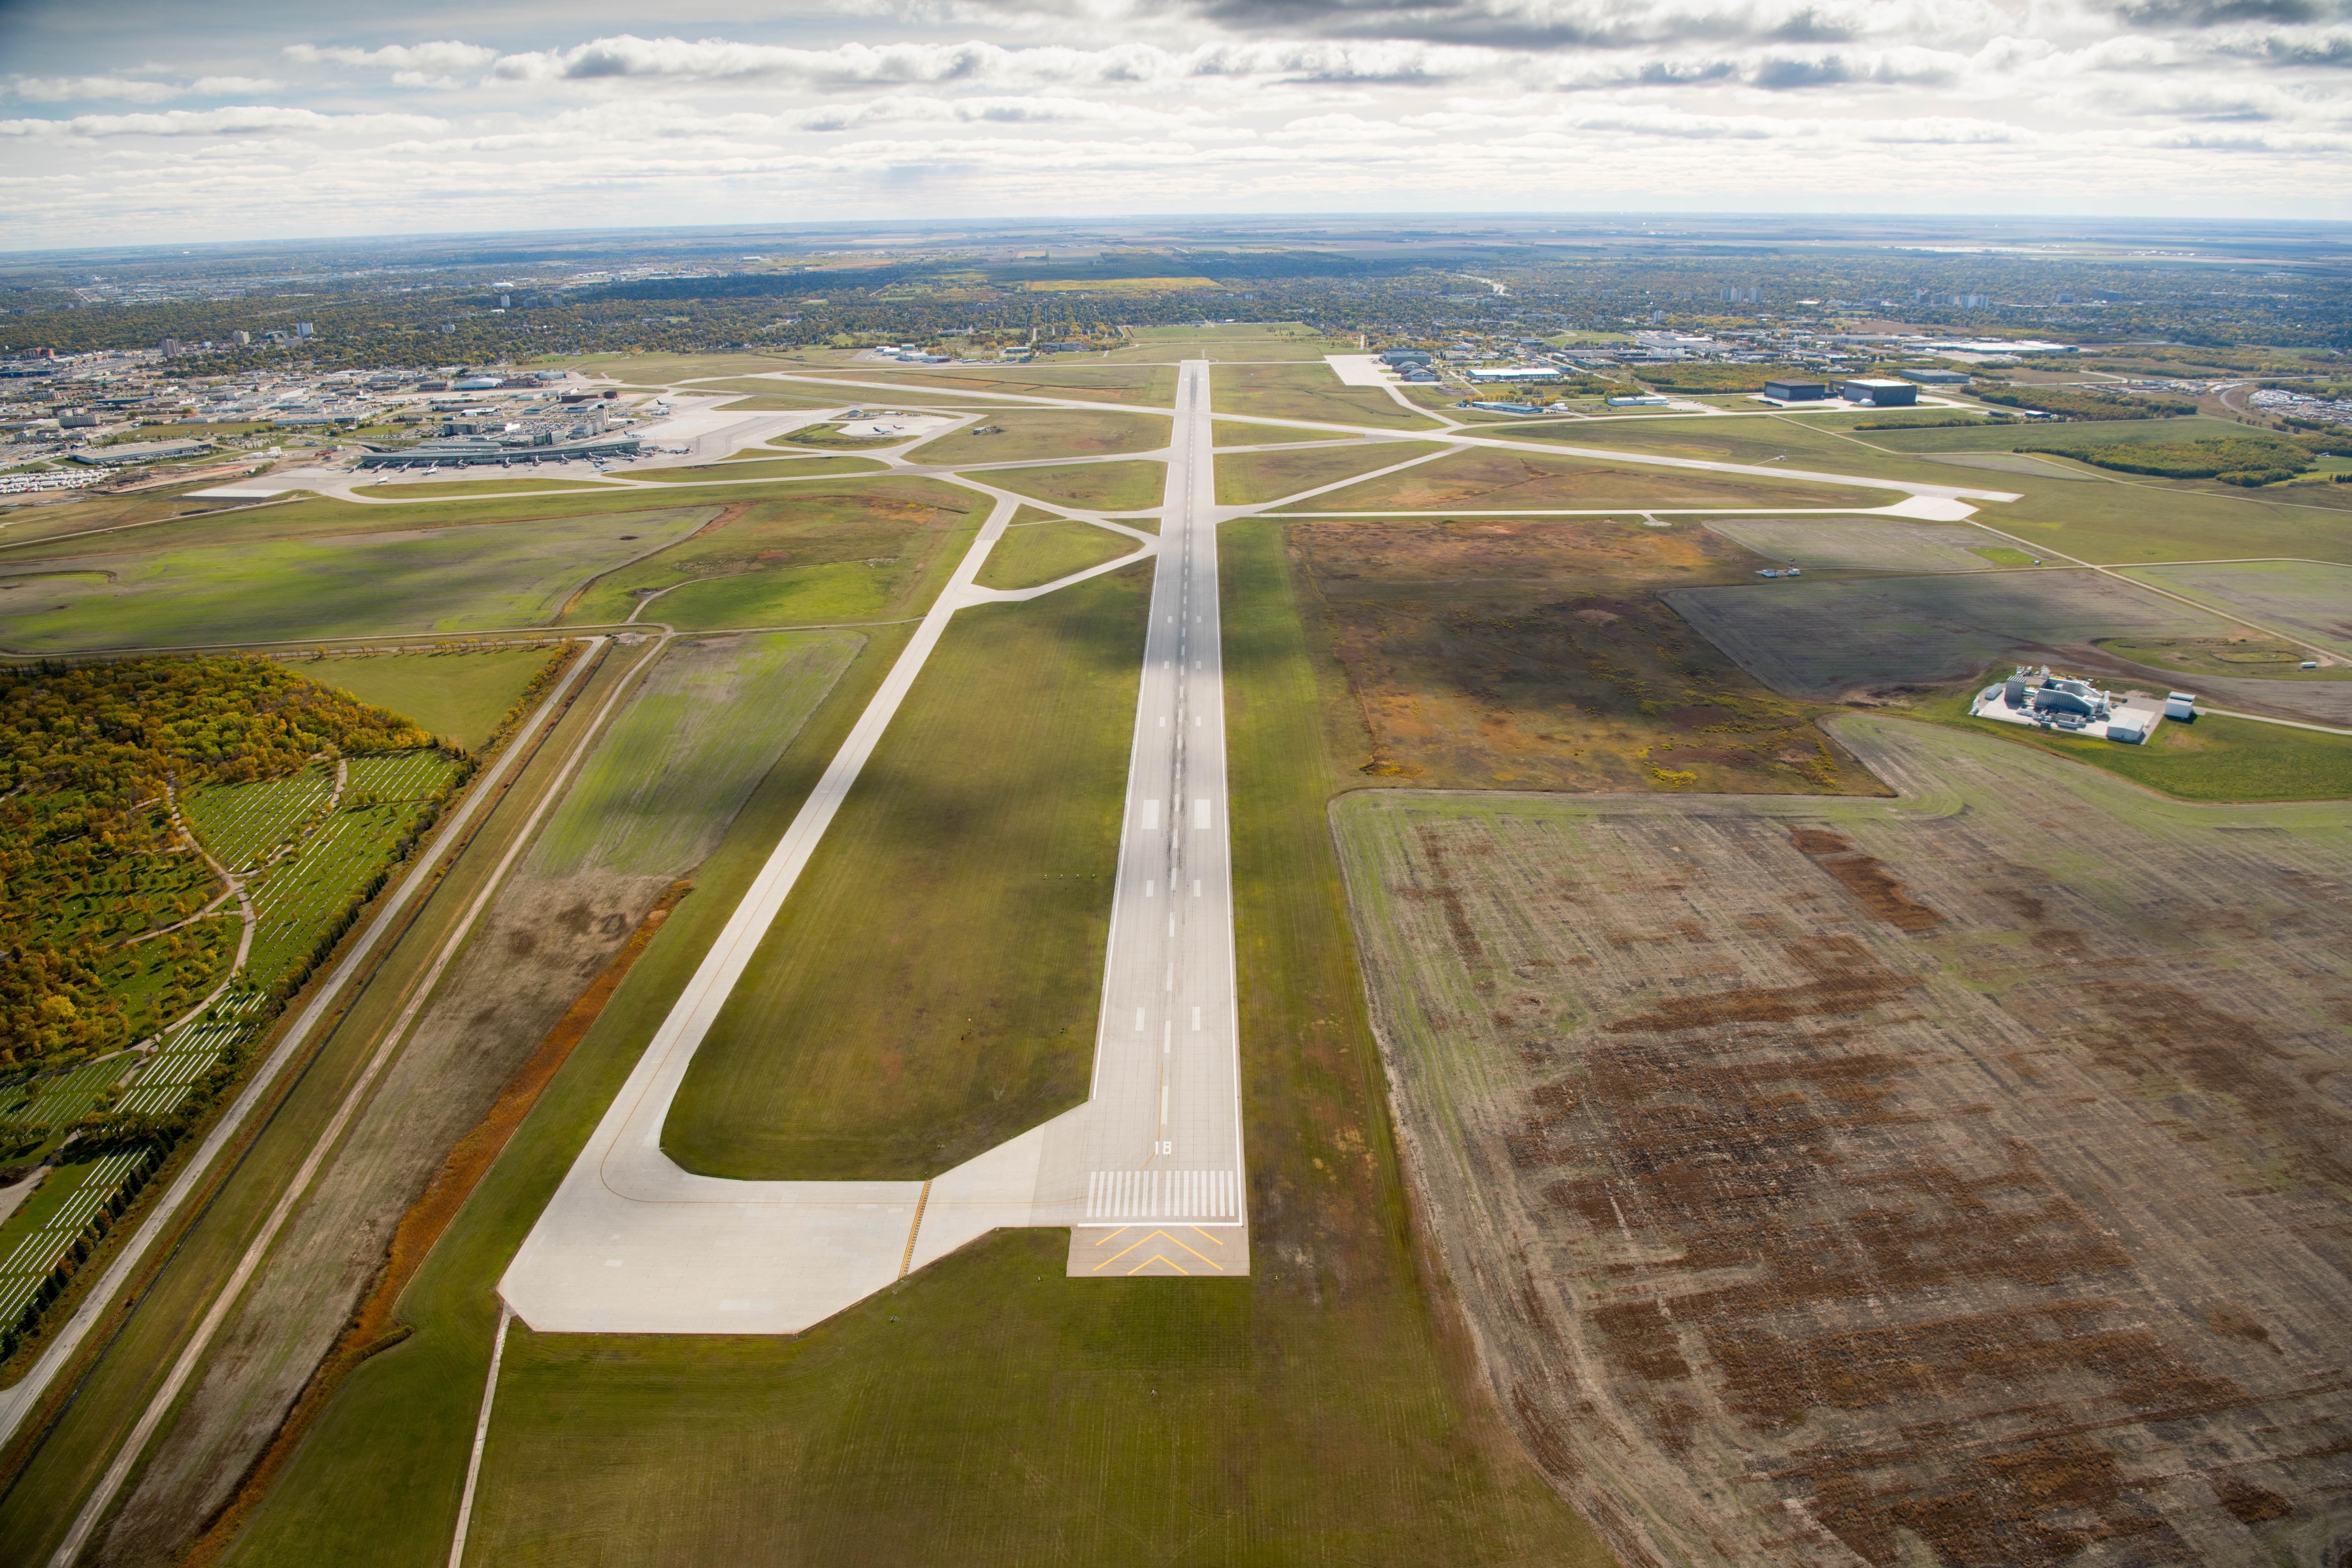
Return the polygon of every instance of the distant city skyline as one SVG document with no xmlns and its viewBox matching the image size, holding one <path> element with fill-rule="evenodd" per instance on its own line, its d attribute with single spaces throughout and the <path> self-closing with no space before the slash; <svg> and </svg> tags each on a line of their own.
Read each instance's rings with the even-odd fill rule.
<svg viewBox="0 0 2352 1568">
<path fill-rule="evenodd" d="M 1320 0 L 1260 5 L 1175 0 L 839 5 L 795 11 L 709 3 L 652 11 L 605 4 L 422 5 L 378 18 L 262 4 L 223 13 L 141 0 L 98 8 L 41 0 L 0 5 L 0 183 L 11 213 L 5 248 L 436 231 L 1071 214 L 1639 211 L 1940 212 L 2340 219 L 2352 217 L 2352 0 L 1470 0 L 1422 5 Z"/>
</svg>

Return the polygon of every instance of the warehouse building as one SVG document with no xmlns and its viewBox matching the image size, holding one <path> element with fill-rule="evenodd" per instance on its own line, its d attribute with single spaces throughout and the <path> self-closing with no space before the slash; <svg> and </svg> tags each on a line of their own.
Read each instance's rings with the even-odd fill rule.
<svg viewBox="0 0 2352 1568">
<path fill-rule="evenodd" d="M 1829 395 L 1829 389 L 1825 383 L 1790 380 L 1767 380 L 1762 392 L 1766 397 L 1783 402 L 1825 401 Z"/>
<path fill-rule="evenodd" d="M 1972 379 L 1967 373 L 1943 369 L 1926 368 L 1903 370 L 1896 373 L 1901 378 L 1922 385 L 1967 385 Z"/>
<path fill-rule="evenodd" d="M 1907 406 L 1916 405 L 1918 386 L 1907 381 L 1875 378 L 1860 378 L 1841 384 L 1840 394 L 1846 401 L 1877 406 Z"/>
<path fill-rule="evenodd" d="M 1527 382 L 1559 381 L 1564 374 L 1556 366 L 1491 367 L 1473 368 L 1465 373 L 1466 379 L 1475 384 L 1514 384 Z"/>
</svg>

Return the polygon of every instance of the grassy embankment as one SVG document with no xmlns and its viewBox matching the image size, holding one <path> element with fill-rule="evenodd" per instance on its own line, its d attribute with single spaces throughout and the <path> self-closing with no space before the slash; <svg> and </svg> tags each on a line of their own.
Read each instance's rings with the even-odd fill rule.
<svg viewBox="0 0 2352 1568">
<path fill-rule="evenodd" d="M 1007 469 L 991 469 L 982 477 L 988 484 L 1053 504 L 1102 512 L 1118 512 L 1159 507 L 1164 498 L 1167 480 L 1166 464 L 1152 459 Z"/>
<path fill-rule="evenodd" d="M 968 489 L 932 480 L 895 478 L 740 500 L 706 528 L 671 548 L 591 580 L 565 607 L 562 619 L 585 626 L 625 620 L 646 592 L 659 592 L 640 618 L 684 629 L 801 626 L 886 620 L 920 615 L 941 585 L 986 514 L 984 500 Z"/>
<path fill-rule="evenodd" d="M 1227 648 L 1255 1278 L 1245 1281 L 1066 1281 L 1062 1232 L 1001 1232 L 798 1337 L 513 1336 L 474 1522 L 476 1562 L 558 1553 L 895 1564 L 948 1554 L 979 1565 L 1111 1559 L 1608 1563 L 1610 1556 L 1532 1470 L 1494 1414 L 1410 1226 L 1323 811 L 1337 777 L 1321 744 L 1315 682 L 1272 526 L 1245 524 L 1227 542 Z M 227 1561 L 241 1565 L 327 1556 L 355 1566 L 436 1561 L 446 1550 L 497 1312 L 492 1285 L 856 709 L 840 694 L 769 782 L 404 1297 L 399 1311 L 415 1335 L 359 1369 Z"/>
<path fill-rule="evenodd" d="M 137 1301 L 137 1310 L 110 1322 L 85 1344 L 81 1359 L 53 1384 L 50 1398 L 0 1456 L 8 1489 L 0 1498 L 0 1568 L 43 1563 L 179 1352 L 180 1347 L 357 1077 L 414 985 L 556 773 L 570 741 L 637 654 L 615 648 L 591 672 L 547 741 L 535 731 L 510 742 L 534 747 L 534 753 L 422 907 L 320 1039 L 279 1081 L 271 1100 L 219 1162 L 206 1196 L 184 1208 L 175 1234 L 153 1248 L 124 1300 Z M 194 1149 L 184 1142 L 150 1185 L 161 1192 Z M 445 856 L 456 844 L 435 839 L 418 853 Z M 46 1418 L 55 1401 L 71 1400 L 52 1428 Z"/>
<path fill-rule="evenodd" d="M 1131 567 L 1028 604 L 982 606 L 958 615 L 696 1058 L 665 1129 L 664 1146 L 685 1167 L 742 1179 L 930 1177 L 1083 1100 L 1088 1079 L 1150 574 Z"/>
<path fill-rule="evenodd" d="M 929 464 L 963 464 L 1157 451 L 1170 445 L 1171 422 L 1168 416 L 1108 410 L 1032 409 L 1014 407 L 996 416 L 939 437 L 906 454 L 908 462 Z M 990 429 L 992 434 L 975 434 L 976 429 Z"/>
<path fill-rule="evenodd" d="M 1345 387 L 1328 366 L 1318 363 L 1291 365 L 1223 364 L 1212 367 L 1211 381 L 1215 405 L 1221 412 L 1407 430 L 1437 428 L 1440 422 L 1412 413 L 1379 389 Z"/>
<path fill-rule="evenodd" d="M 1216 499 L 1219 505 L 1246 505 L 1265 503 L 1444 449 L 1434 443 L 1376 441 L 1345 447 L 1221 455 L 1215 458 Z"/>
<path fill-rule="evenodd" d="M 977 578 L 978 585 L 1003 590 L 1032 588 L 1135 552 L 1139 546 L 1127 536 L 1074 520 L 1056 520 L 1013 525 L 991 552 Z"/>
</svg>

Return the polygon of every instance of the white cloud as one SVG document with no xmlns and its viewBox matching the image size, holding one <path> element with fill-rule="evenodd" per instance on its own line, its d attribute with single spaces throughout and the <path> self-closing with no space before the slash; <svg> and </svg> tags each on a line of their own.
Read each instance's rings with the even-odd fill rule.
<svg viewBox="0 0 2352 1568">
<path fill-rule="evenodd" d="M 37 78 L 17 77 L 10 79 L 5 89 L 6 95 L 30 102 L 52 102 L 112 99 L 145 102 L 161 101 L 179 95 L 184 89 L 166 83 L 109 76 Z"/>
<path fill-rule="evenodd" d="M 577 223 L 586 195 L 602 223 L 1024 210 L 1073 212 L 1655 205 L 1902 210 L 1963 200 L 2027 211 L 2206 210 L 2351 217 L 2352 0 L 843 0 L 720 37 L 644 37 L 498 13 L 503 50 L 449 36 L 386 44 L 388 18 L 350 45 L 269 40 L 280 83 L 194 32 L 141 40 L 167 68 L 18 52 L 0 136 L 39 144 L 43 180 L 10 203 L 19 231 L 61 237 L 326 220 L 331 195 L 371 228 Z M 423 1 L 415 33 L 446 35 L 488 15 Z M 307 193 L 299 214 L 275 198 L 291 179 Z M 189 97 L 235 107 L 142 110 Z"/>
<path fill-rule="evenodd" d="M 303 43 L 286 47 L 284 56 L 299 64 L 329 63 L 388 69 L 395 85 L 415 88 L 454 88 L 463 85 L 467 76 L 490 64 L 497 57 L 497 50 L 456 40 L 435 40 L 410 46 L 387 46 L 371 50 L 340 47 L 316 47 Z"/>
<path fill-rule="evenodd" d="M 183 137 L 236 135 L 289 131 L 370 135 L 436 127 L 442 122 L 425 117 L 401 114 L 323 114 L 302 109 L 248 106 L 213 110 L 80 115 L 60 120 L 40 119 L 0 120 L 0 137 L 89 139 L 130 136 Z"/>
</svg>

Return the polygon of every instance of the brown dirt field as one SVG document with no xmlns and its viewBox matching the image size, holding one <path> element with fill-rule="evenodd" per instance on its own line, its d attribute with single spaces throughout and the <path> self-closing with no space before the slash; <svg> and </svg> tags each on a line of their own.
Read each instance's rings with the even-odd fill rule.
<svg viewBox="0 0 2352 1568">
<path fill-rule="evenodd" d="M 1744 580 L 1760 559 L 1706 529 L 1651 529 L 1629 521 L 1500 521 L 1295 523 L 1286 531 L 1290 562 L 1302 598 L 1321 613 L 1310 617 L 1310 638 L 1324 655 L 1331 746 L 1367 776 L 1432 787 L 1570 789 L 1700 789 L 1737 793 L 1873 793 L 1879 787 L 1815 722 L 1823 707 L 1774 696 L 1696 634 L 1657 595 L 1662 588 Z"/>
<path fill-rule="evenodd" d="M 2182 805 L 1994 741 L 1858 718 L 1840 728 L 1903 802 L 1358 793 L 1332 810 L 1419 1196 L 1478 1332 L 1487 1378 L 1538 1460 L 1632 1563 L 1966 1565 L 2337 1563 L 2352 1541 L 2352 1385 L 2343 1301 L 2352 1267 L 2352 858 L 2338 807 Z"/>
<path fill-rule="evenodd" d="M 585 1036 L 643 951 L 692 884 L 680 880 L 666 890 L 606 969 L 551 1030 L 537 1052 L 508 1082 L 482 1121 L 457 1143 L 423 1195 L 401 1219 L 375 1282 L 328 1357 L 318 1366 L 286 1419 L 227 1504 L 205 1523 L 204 1533 L 177 1559 L 177 1568 L 207 1568 L 227 1549 L 252 1507 L 260 1500 L 344 1379 L 362 1363 L 406 1338 L 411 1329 L 393 1321 L 393 1310 L 402 1292 L 573 1049 Z"/>
<path fill-rule="evenodd" d="M 1655 507 L 1708 507 L 1868 508 L 1896 498 L 1870 489 L 1718 476 L 1490 449 L 1474 449 L 1301 503 L 1301 509 L 1320 511 L 1361 510 L 1413 510 Z"/>
</svg>

